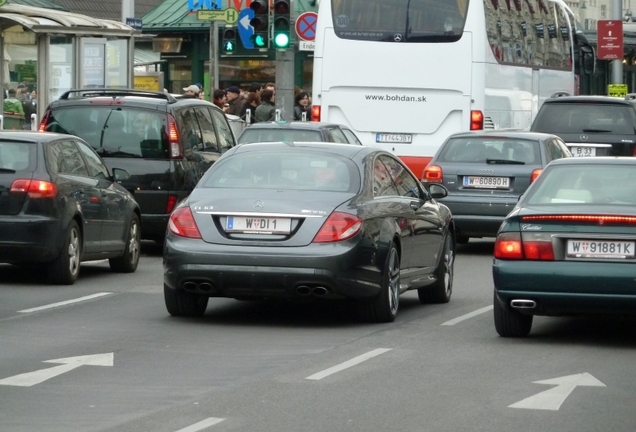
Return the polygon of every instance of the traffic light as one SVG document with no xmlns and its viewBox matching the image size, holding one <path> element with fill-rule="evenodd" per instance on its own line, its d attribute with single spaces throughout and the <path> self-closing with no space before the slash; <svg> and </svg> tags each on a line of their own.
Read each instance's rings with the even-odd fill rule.
<svg viewBox="0 0 636 432">
<path fill-rule="evenodd" d="M 291 13 L 290 0 L 275 0 L 274 6 L 273 33 L 274 44 L 277 49 L 285 49 L 289 48 L 291 40 Z"/>
<path fill-rule="evenodd" d="M 254 29 L 254 33 L 251 38 L 256 48 L 269 48 L 269 0 L 252 0 L 250 7 L 254 12 L 254 17 L 250 20 L 250 24 Z"/>
<path fill-rule="evenodd" d="M 223 30 L 222 41 L 222 45 L 224 53 L 228 54 L 236 52 L 237 38 L 236 27 L 227 27 Z"/>
</svg>

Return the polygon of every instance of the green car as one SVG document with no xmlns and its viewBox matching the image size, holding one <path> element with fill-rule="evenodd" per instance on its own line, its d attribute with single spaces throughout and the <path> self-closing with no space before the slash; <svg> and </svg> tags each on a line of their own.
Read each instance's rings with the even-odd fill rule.
<svg viewBox="0 0 636 432">
<path fill-rule="evenodd" d="M 534 315 L 635 314 L 636 307 L 636 157 L 576 157 L 553 161 L 530 187 L 501 225 L 496 238 L 493 267 L 494 291 L 494 319 L 496 331 L 503 337 L 524 337 L 530 333 Z"/>
</svg>

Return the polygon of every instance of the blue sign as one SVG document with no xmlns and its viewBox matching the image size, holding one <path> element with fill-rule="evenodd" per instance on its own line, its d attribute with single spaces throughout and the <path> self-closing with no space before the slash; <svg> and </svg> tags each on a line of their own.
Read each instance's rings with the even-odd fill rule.
<svg viewBox="0 0 636 432">
<path fill-rule="evenodd" d="M 209 10 L 217 9 L 221 9 L 221 0 L 188 0 L 188 11 Z"/>
<path fill-rule="evenodd" d="M 255 14 L 254 10 L 248 8 L 240 11 L 237 24 L 240 39 L 243 45 L 247 49 L 251 49 L 255 48 L 252 40 L 251 39 L 254 34 L 254 28 L 250 25 L 250 21 L 254 18 Z"/>
<path fill-rule="evenodd" d="M 126 18 L 126 25 L 127 25 L 133 28 L 133 29 L 141 31 L 142 29 L 142 19 L 132 18 Z"/>
</svg>

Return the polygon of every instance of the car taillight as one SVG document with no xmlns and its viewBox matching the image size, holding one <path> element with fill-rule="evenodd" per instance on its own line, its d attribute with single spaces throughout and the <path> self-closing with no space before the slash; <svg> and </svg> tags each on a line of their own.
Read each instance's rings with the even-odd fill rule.
<svg viewBox="0 0 636 432">
<path fill-rule="evenodd" d="M 38 131 L 40 132 L 44 132 L 46 131 L 46 127 L 48 120 L 49 116 L 51 115 L 51 111 L 49 110 L 47 110 L 44 114 L 39 126 Z"/>
<path fill-rule="evenodd" d="M 530 183 L 534 182 L 539 176 L 542 173 L 543 169 L 534 169 L 531 174 L 531 176 Z"/>
<path fill-rule="evenodd" d="M 27 193 L 32 198 L 51 198 L 57 196 L 57 186 L 51 182 L 45 181 L 26 179 L 17 179 L 11 184 L 10 192 L 19 193 Z"/>
<path fill-rule="evenodd" d="M 317 105 L 313 105 L 311 109 L 311 121 L 313 121 L 317 122 L 321 121 L 321 106 Z"/>
<path fill-rule="evenodd" d="M 567 214 L 563 215 L 543 215 L 523 216 L 521 221 L 543 221 L 541 222 L 550 221 L 565 222 L 586 223 L 591 223 L 600 225 L 613 224 L 623 224 L 636 225 L 636 217 L 632 216 L 593 215 L 570 215 Z"/>
<path fill-rule="evenodd" d="M 498 259 L 511 260 L 543 260 L 554 261 L 554 254 L 551 235 L 544 233 L 523 233 L 523 237 L 519 232 L 509 232 L 498 235 L 496 239 L 494 251 L 494 257 Z"/>
<path fill-rule="evenodd" d="M 428 183 L 443 183 L 443 173 L 441 167 L 434 165 L 430 165 L 425 168 L 423 175 L 422 181 Z"/>
<path fill-rule="evenodd" d="M 482 112 L 477 110 L 472 110 L 470 116 L 470 130 L 483 130 L 484 122 L 484 117 Z"/>
<path fill-rule="evenodd" d="M 362 224 L 362 219 L 354 215 L 340 212 L 334 212 L 326 220 L 313 240 L 314 243 L 321 243 L 336 242 L 346 240 L 356 235 L 361 230 Z"/>
<path fill-rule="evenodd" d="M 197 239 L 201 239 L 201 236 L 191 211 L 189 207 L 180 207 L 171 214 L 168 225 L 168 229 L 174 234 L 183 237 Z"/>
<path fill-rule="evenodd" d="M 168 195 L 168 197 L 166 209 L 166 213 L 171 213 L 177 203 L 177 196 L 175 195 Z"/>
<path fill-rule="evenodd" d="M 183 159 L 183 150 L 181 145 L 179 141 L 179 136 L 175 120 L 172 115 L 168 114 L 168 133 L 170 152 L 170 159 Z"/>
</svg>

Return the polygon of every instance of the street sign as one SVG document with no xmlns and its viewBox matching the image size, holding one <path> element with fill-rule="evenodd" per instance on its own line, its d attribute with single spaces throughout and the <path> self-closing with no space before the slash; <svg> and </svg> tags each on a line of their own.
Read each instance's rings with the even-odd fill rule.
<svg viewBox="0 0 636 432">
<path fill-rule="evenodd" d="M 318 16 L 316 12 L 305 12 L 298 16 L 295 23 L 295 29 L 298 36 L 302 40 L 311 42 L 315 40 L 317 24 L 317 20 Z"/>
<path fill-rule="evenodd" d="M 142 19 L 132 18 L 127 17 L 126 20 L 126 24 L 136 30 L 142 30 Z"/>
<path fill-rule="evenodd" d="M 251 49 L 255 48 L 252 39 L 253 34 L 254 36 L 254 27 L 250 26 L 250 21 L 254 18 L 255 14 L 254 10 L 250 8 L 246 8 L 239 12 L 237 29 L 238 27 L 239 37 L 244 47 L 244 48 Z"/>
<path fill-rule="evenodd" d="M 626 84 L 609 84 L 608 87 L 608 95 L 614 97 L 619 97 L 623 98 L 627 95 L 628 89 L 628 85 Z"/>
<path fill-rule="evenodd" d="M 623 44 L 623 24 L 622 20 L 599 20 L 597 23 L 597 47 L 598 45 L 597 54 L 598 59 L 607 60 L 623 59 L 624 55 Z"/>
<path fill-rule="evenodd" d="M 234 24 L 238 21 L 239 17 L 238 10 L 231 8 L 223 10 L 201 10 L 197 11 L 197 20 L 216 21 L 222 21 L 228 24 Z"/>
<path fill-rule="evenodd" d="M 298 44 L 298 50 L 301 51 L 314 51 L 315 49 L 315 42 L 311 41 L 304 41 L 300 40 Z"/>
</svg>

